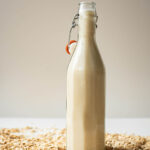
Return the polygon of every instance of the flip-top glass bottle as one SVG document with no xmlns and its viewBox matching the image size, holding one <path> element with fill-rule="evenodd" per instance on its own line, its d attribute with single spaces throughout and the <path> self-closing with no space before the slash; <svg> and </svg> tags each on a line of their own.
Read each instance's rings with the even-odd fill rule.
<svg viewBox="0 0 150 150">
<path fill-rule="evenodd" d="M 79 29 L 79 37 L 76 48 L 68 68 L 67 77 L 67 150 L 104 150 L 104 127 L 105 105 L 105 75 L 104 66 L 101 58 L 99 53 L 95 38 L 96 22 L 96 17 L 97 19 L 96 12 L 95 3 L 91 2 L 81 2 L 79 9 L 79 19 L 78 23 Z"/>
</svg>

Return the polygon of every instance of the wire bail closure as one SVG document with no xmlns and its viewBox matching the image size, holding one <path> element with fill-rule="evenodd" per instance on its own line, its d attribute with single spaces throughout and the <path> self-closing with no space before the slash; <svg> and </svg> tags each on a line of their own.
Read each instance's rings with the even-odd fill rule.
<svg viewBox="0 0 150 150">
<path fill-rule="evenodd" d="M 77 26 L 79 25 L 76 23 L 76 20 L 80 19 L 79 18 L 79 13 L 77 13 L 74 17 L 72 23 L 72 25 L 69 32 L 68 46 L 69 49 L 70 47 L 70 42 L 72 29 L 76 27 Z M 96 19 L 96 25 L 95 25 L 97 29 L 98 25 L 97 27 L 98 16 L 96 11 L 95 9 L 95 13 L 96 17 L 95 15 Z"/>
<path fill-rule="evenodd" d="M 72 23 L 72 25 L 70 29 L 69 34 L 68 44 L 68 48 L 70 48 L 70 42 L 72 29 L 76 27 L 77 26 L 79 25 L 76 23 L 76 19 L 77 21 L 79 17 L 79 13 L 77 13 L 74 17 Z"/>
</svg>

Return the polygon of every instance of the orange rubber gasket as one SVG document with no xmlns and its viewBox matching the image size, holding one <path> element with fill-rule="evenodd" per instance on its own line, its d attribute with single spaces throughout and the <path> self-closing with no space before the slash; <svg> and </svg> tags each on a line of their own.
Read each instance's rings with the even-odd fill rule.
<svg viewBox="0 0 150 150">
<path fill-rule="evenodd" d="M 68 44 L 66 46 L 66 52 L 70 55 Z M 76 42 L 78 41 L 72 40 L 71 40 L 69 44 L 71 44 Z"/>
</svg>

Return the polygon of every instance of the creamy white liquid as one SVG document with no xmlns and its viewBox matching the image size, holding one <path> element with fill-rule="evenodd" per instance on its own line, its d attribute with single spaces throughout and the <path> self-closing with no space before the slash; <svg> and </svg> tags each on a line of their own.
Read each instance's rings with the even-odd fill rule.
<svg viewBox="0 0 150 150">
<path fill-rule="evenodd" d="M 86 10 L 80 12 L 79 23 L 79 39 L 74 53 L 68 68 L 67 79 L 67 150 L 104 150 L 104 125 L 105 95 L 105 80 L 104 67 L 100 56 L 98 50 L 95 40 L 95 21 L 94 12 Z"/>
</svg>

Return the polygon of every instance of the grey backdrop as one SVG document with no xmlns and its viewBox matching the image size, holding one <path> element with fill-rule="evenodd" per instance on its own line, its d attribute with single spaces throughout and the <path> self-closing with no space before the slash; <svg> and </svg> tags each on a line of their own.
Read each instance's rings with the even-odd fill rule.
<svg viewBox="0 0 150 150">
<path fill-rule="evenodd" d="M 65 46 L 68 40 L 68 33 L 72 19 L 77 10 L 78 0 L 12 0 L 0 0 L 0 117 L 65 117 L 66 91 L 66 74 L 67 68 L 70 58 L 65 52 Z M 106 67 L 106 117 L 150 117 L 150 46 L 150 0 L 96 0 L 97 6 L 97 12 L 99 17 L 97 33 L 97 43 Z M 75 38 L 76 32 L 73 32 Z"/>
</svg>

